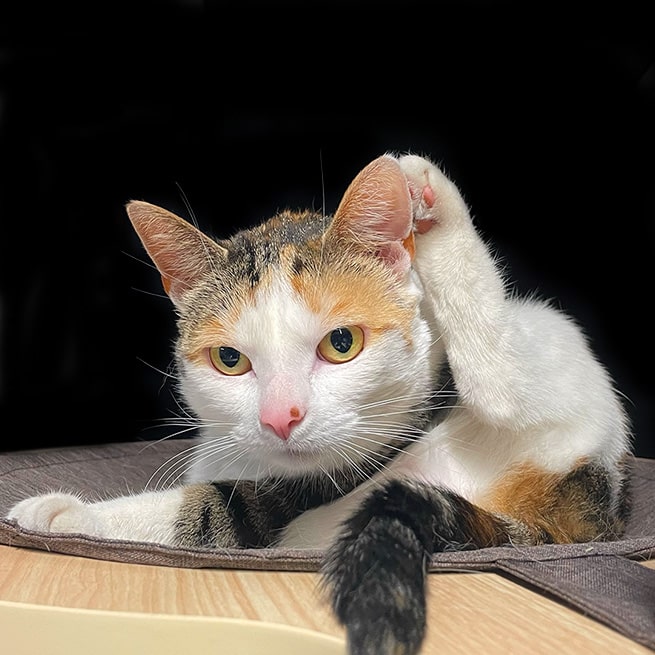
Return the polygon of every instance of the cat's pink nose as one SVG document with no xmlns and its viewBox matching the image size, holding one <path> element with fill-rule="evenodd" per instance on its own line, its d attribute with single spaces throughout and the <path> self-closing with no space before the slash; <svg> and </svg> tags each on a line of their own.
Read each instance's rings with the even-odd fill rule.
<svg viewBox="0 0 655 655">
<path fill-rule="evenodd" d="M 286 441 L 289 437 L 293 426 L 298 423 L 304 418 L 305 412 L 304 408 L 295 405 L 289 408 L 267 407 L 261 409 L 260 416 L 261 423 L 270 427 L 276 434 L 279 438 Z"/>
</svg>

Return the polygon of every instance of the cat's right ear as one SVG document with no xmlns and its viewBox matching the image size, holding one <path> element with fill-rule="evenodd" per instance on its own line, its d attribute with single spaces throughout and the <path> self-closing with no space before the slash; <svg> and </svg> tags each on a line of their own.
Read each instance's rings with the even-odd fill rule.
<svg viewBox="0 0 655 655">
<path fill-rule="evenodd" d="M 133 226 L 148 254 L 160 273 L 165 291 L 176 306 L 183 307 L 185 294 L 197 284 L 200 278 L 211 273 L 216 264 L 216 260 L 227 256 L 227 251 L 188 222 L 173 213 L 155 205 L 141 201 L 130 201 L 126 206 L 126 210 Z"/>
</svg>

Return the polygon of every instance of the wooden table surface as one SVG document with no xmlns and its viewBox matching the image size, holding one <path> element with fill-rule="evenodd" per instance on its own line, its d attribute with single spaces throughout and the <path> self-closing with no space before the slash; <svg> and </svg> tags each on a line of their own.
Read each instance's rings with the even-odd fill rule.
<svg viewBox="0 0 655 655">
<path fill-rule="evenodd" d="M 0 600 L 75 608 L 118 610 L 141 613 L 183 614 L 260 620 L 302 627 L 337 636 L 344 636 L 317 592 L 318 575 L 313 573 L 174 568 L 120 563 L 0 546 Z M 429 575 L 429 597 L 428 632 L 421 655 L 499 654 L 590 654 L 652 655 L 652 651 L 589 618 L 494 573 L 438 573 Z M 644 564 L 655 568 L 655 560 Z"/>
</svg>

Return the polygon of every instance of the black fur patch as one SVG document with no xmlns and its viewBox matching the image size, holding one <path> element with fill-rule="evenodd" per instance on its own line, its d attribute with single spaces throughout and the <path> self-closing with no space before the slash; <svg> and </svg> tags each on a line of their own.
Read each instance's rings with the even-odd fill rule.
<svg viewBox="0 0 655 655">
<path fill-rule="evenodd" d="M 242 493 L 234 483 L 213 483 L 213 485 L 219 493 L 223 496 L 227 512 L 231 520 L 240 547 L 253 548 L 263 547 L 267 545 L 265 531 L 261 529 L 261 526 L 256 526 L 251 519 L 251 513 L 249 510 L 250 503 L 244 499 Z"/>
<path fill-rule="evenodd" d="M 222 497 L 212 485 L 207 484 L 189 485 L 185 493 L 185 498 L 175 523 L 176 543 L 181 546 L 188 547 L 211 547 L 217 544 L 224 546 L 236 546 L 234 535 L 230 525 L 225 522 L 225 505 Z"/>
</svg>

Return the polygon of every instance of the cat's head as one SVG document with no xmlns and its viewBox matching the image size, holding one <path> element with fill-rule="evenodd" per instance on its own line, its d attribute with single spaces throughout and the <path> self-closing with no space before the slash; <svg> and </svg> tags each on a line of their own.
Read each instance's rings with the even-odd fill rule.
<svg viewBox="0 0 655 655">
<path fill-rule="evenodd" d="M 126 209 L 178 312 L 179 335 L 176 345 L 179 388 L 197 418 L 205 444 L 200 452 L 208 478 L 250 478 L 269 475 L 320 474 L 349 469 L 355 473 L 378 467 L 410 438 L 412 425 L 420 423 L 432 389 L 434 366 L 429 329 L 418 311 L 422 293 L 411 267 L 414 243 L 410 195 L 403 175 L 394 157 L 384 155 L 367 165 L 351 183 L 333 217 L 310 212 L 283 212 L 257 227 L 240 232 L 226 240 L 215 241 L 169 211 L 141 201 L 130 202 Z"/>
</svg>

